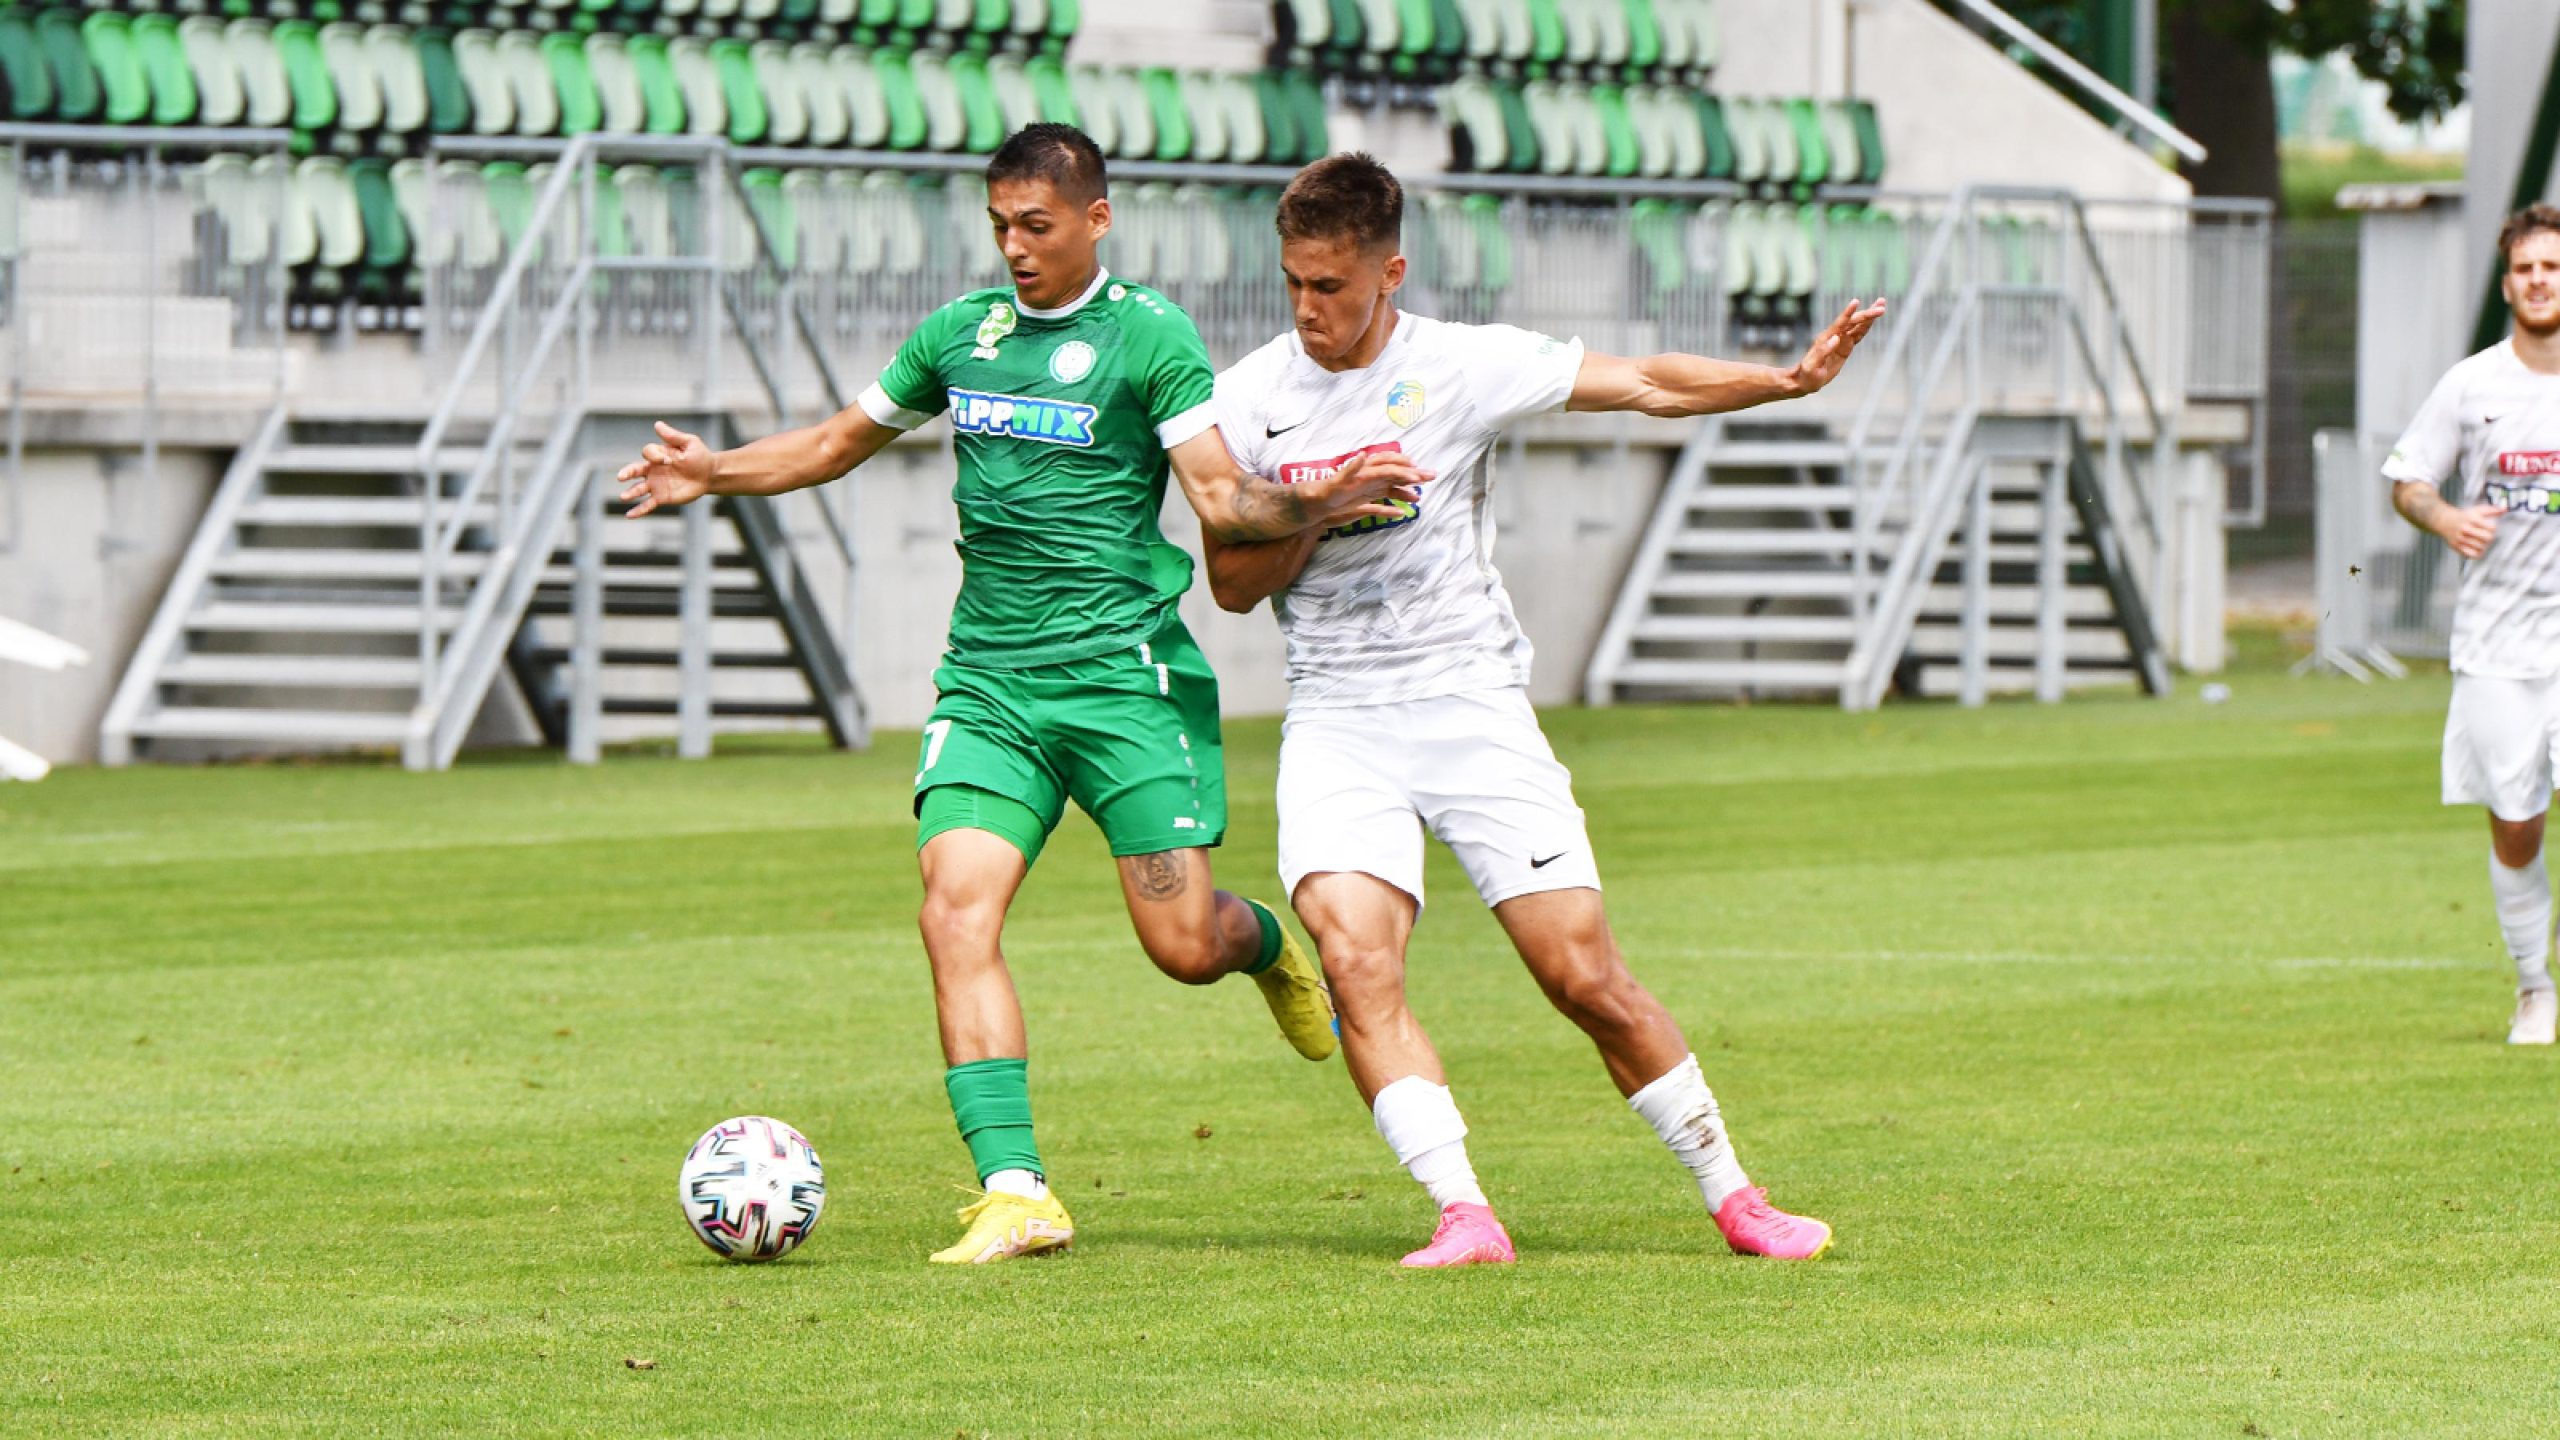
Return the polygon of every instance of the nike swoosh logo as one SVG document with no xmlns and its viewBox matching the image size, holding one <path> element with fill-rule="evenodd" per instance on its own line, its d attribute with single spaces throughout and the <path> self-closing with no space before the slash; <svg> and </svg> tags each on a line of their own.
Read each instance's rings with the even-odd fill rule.
<svg viewBox="0 0 2560 1440">
<path fill-rule="evenodd" d="M 1533 857 L 1530 863 L 1532 869 L 1539 869 L 1556 860 L 1562 858 L 1567 852 L 1560 852 L 1541 859 Z"/>
<path fill-rule="evenodd" d="M 1275 438 L 1302 426 L 1307 422 L 1303 420 L 1286 427 L 1270 427 L 1266 421 L 1266 438 Z"/>
</svg>

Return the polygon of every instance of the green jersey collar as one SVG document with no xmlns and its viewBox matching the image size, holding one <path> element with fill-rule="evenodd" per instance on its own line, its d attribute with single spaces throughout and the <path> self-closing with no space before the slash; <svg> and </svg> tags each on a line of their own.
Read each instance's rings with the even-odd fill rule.
<svg viewBox="0 0 2560 1440">
<path fill-rule="evenodd" d="M 1109 282 L 1110 274 L 1107 267 L 1097 266 L 1096 274 L 1085 290 L 1072 300 L 1058 307 L 1046 309 L 1035 307 L 1023 301 L 1017 290 L 1014 303 L 1015 309 L 1024 318 L 1046 320 L 1066 318 L 1077 312 L 1098 295 Z"/>
</svg>

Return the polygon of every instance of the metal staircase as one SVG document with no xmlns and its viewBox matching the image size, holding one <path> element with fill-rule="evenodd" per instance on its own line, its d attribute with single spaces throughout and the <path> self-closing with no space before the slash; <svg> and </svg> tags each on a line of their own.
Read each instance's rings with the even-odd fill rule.
<svg viewBox="0 0 2560 1440">
<path fill-rule="evenodd" d="M 2050 191 L 1962 191 L 1938 222 L 1853 415 L 1844 422 L 1761 421 L 1757 415 L 1707 421 L 1679 454 L 1584 678 L 1588 704 L 1640 699 L 1818 697 L 1865 710 L 1893 691 L 1980 703 L 1994 690 L 2025 689 L 2053 701 L 2079 685 L 2136 682 L 2155 694 L 2168 688 L 2167 666 L 2144 595 L 2163 543 L 2153 497 L 2175 448 L 2174 428 L 2158 406 L 2075 201 Z M 2046 214 L 2053 261 L 2027 282 L 1981 263 L 1984 230 L 2017 225 L 2020 210 Z"/>
<path fill-rule="evenodd" d="M 171 746 L 297 749 L 395 748 L 413 770 L 450 766 L 503 667 L 510 671 L 544 733 L 580 761 L 598 758 L 609 714 L 676 716 L 680 754 L 707 754 L 715 725 L 814 715 L 840 746 L 867 743 L 867 718 L 845 649 L 853 553 L 840 516 L 821 506 L 846 604 L 826 605 L 775 499 L 734 498 L 639 522 L 606 521 L 608 477 L 650 437 L 649 418 L 596 408 L 589 395 L 589 347 L 600 280 L 613 266 L 593 242 L 578 192 L 592 196 L 599 145 L 574 141 L 546 185 L 428 420 L 296 422 L 277 408 L 235 457 L 112 701 L 102 727 L 101 760 L 113 766 Z M 761 249 L 746 265 L 689 268 L 706 279 L 698 333 L 744 345 L 786 424 L 791 411 L 733 292 L 770 283 L 771 254 Z M 724 413 L 666 416 L 734 444 L 736 427 Z M 486 417 L 462 418 L 474 396 L 488 403 Z"/>
</svg>

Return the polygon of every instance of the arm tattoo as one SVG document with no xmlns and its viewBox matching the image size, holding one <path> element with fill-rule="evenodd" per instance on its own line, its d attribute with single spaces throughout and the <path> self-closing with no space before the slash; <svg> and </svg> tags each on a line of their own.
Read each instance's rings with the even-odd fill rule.
<svg viewBox="0 0 2560 1440">
<path fill-rule="evenodd" d="M 1139 898 L 1152 902 L 1171 900 L 1184 894 L 1188 883 L 1187 865 L 1180 850 L 1121 857 L 1122 872 Z"/>
<path fill-rule="evenodd" d="M 1311 522 L 1305 498 L 1291 487 L 1251 474 L 1245 474 L 1235 493 L 1233 507 L 1237 521 L 1236 532 L 1220 538 L 1247 542 L 1291 535 L 1307 527 Z"/>
<path fill-rule="evenodd" d="M 2428 530 L 2438 513 L 2446 506 L 2437 488 L 2414 481 L 2400 481 L 2394 485 L 2393 501 L 2399 513 L 2413 525 Z"/>
</svg>

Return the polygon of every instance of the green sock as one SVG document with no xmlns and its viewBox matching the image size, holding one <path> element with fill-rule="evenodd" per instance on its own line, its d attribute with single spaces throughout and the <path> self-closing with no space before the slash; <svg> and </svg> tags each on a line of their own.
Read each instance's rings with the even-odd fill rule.
<svg viewBox="0 0 2560 1440">
<path fill-rule="evenodd" d="M 1247 975 L 1257 975 L 1269 969 L 1276 961 L 1282 948 L 1283 932 L 1280 923 L 1270 909 L 1258 901 L 1239 896 L 1255 915 L 1260 929 L 1259 947 L 1256 961 L 1244 970 Z"/>
<path fill-rule="evenodd" d="M 1034 1141 L 1027 1081 L 1027 1058 L 993 1058 L 951 1066 L 945 1073 L 946 1090 L 960 1132 L 971 1153 L 980 1182 L 1004 1169 L 1022 1169 L 1045 1175 Z"/>
</svg>

